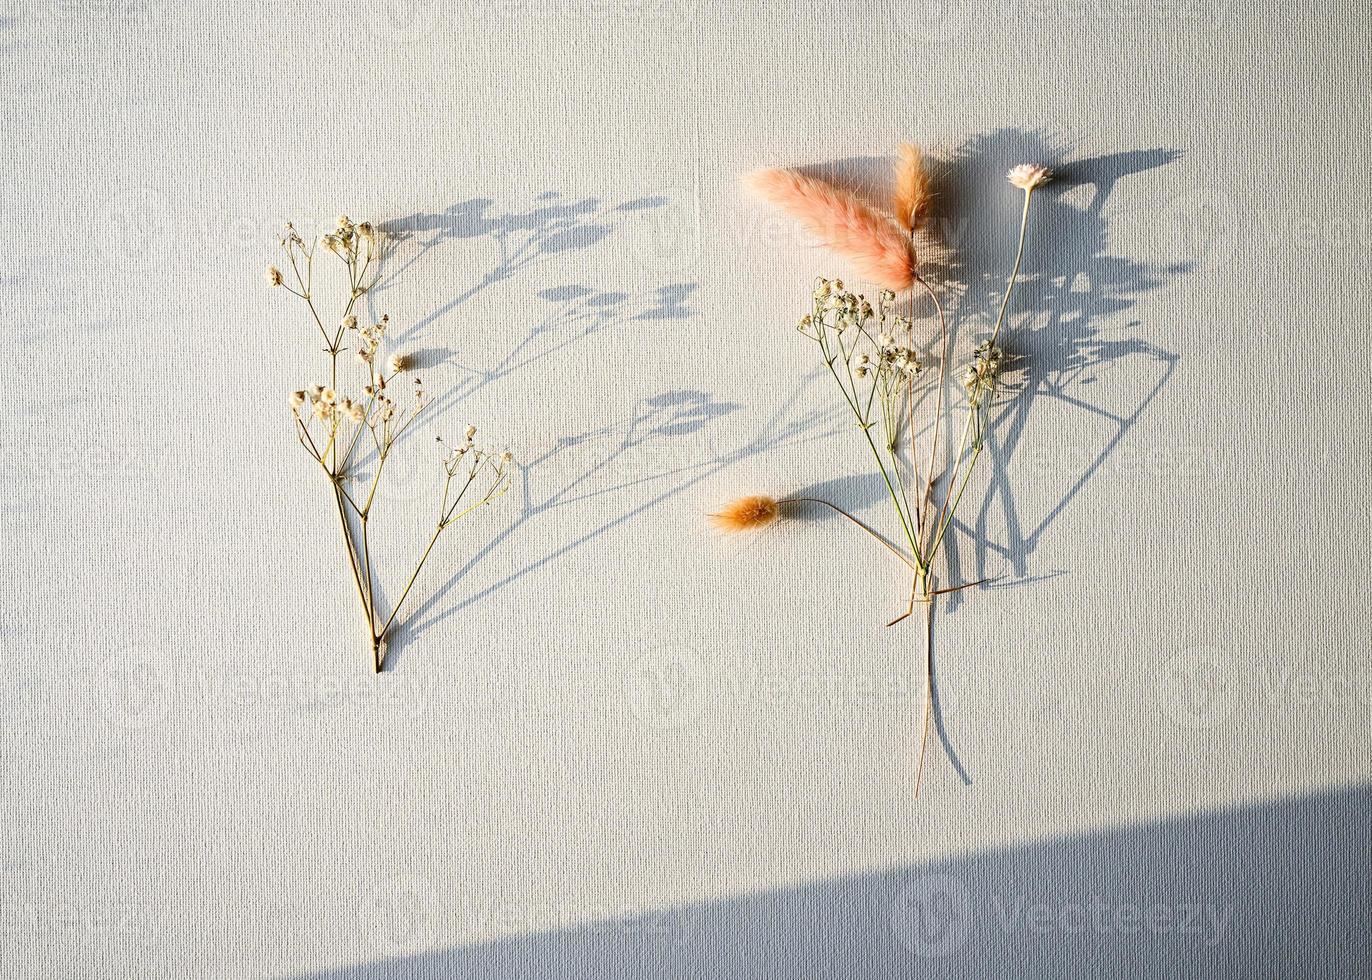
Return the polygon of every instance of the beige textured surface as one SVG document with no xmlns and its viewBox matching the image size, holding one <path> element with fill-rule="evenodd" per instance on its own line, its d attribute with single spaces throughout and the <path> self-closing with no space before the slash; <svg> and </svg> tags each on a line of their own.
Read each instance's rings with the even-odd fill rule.
<svg viewBox="0 0 1372 980">
<path fill-rule="evenodd" d="M 0 784 L 0 971 L 7 977 L 537 976 L 1350 975 L 1366 969 L 1369 676 L 1367 652 L 1368 23 L 1359 6 L 1159 2 L 674 4 L 630 0 L 235 4 L 67 0 L 10 6 L 0 21 L 3 188 L 0 297 L 12 370 L 5 416 Z M 921 140 L 945 161 L 963 340 L 977 335 L 1007 266 L 1017 199 L 998 175 L 1020 159 L 1045 158 L 1066 171 L 1040 211 L 1015 340 L 1035 365 L 1030 410 L 975 489 L 988 548 L 959 543 L 960 572 L 1006 577 L 957 605 L 939 628 L 941 707 L 950 754 L 934 750 L 924 796 L 911 800 L 916 633 L 880 630 L 905 589 L 839 521 L 813 520 L 744 545 L 712 539 L 701 518 L 727 494 L 827 484 L 871 520 L 887 520 L 860 449 L 792 326 L 823 257 L 737 193 L 736 174 L 766 163 L 834 164 L 845 177 L 869 178 L 903 136 Z M 321 489 L 292 440 L 282 394 L 313 377 L 308 328 L 260 279 L 280 220 L 311 228 L 340 209 L 405 229 L 398 279 L 375 300 L 430 353 L 429 385 L 463 395 L 431 423 L 451 435 L 473 420 L 532 463 L 519 495 L 445 541 L 387 675 L 371 676 Z M 422 535 L 432 474 L 424 436 L 383 503 L 384 545 L 406 553 Z"/>
</svg>

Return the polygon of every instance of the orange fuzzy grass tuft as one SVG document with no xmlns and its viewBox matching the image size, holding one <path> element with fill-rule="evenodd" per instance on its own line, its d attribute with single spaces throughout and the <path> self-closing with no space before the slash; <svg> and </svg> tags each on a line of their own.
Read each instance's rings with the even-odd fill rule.
<svg viewBox="0 0 1372 980">
<path fill-rule="evenodd" d="M 771 167 L 747 175 L 744 182 L 754 193 L 798 219 L 807 230 L 836 252 L 850 261 L 858 275 L 893 290 L 904 290 L 914 282 L 915 256 L 910 241 L 889 218 L 874 211 L 851 193 L 791 170 Z"/>
<path fill-rule="evenodd" d="M 895 169 L 895 190 L 893 200 L 893 208 L 897 221 L 911 234 L 925 226 L 931 214 L 932 204 L 931 180 L 925 168 L 922 153 L 918 147 L 909 143 L 903 143 L 899 148 L 899 154 Z"/>
<path fill-rule="evenodd" d="M 775 522 L 780 516 L 780 502 L 774 498 L 761 495 L 751 495 L 736 499 L 728 504 L 720 511 L 710 516 L 715 526 L 728 533 L 735 533 L 765 528 Z"/>
</svg>

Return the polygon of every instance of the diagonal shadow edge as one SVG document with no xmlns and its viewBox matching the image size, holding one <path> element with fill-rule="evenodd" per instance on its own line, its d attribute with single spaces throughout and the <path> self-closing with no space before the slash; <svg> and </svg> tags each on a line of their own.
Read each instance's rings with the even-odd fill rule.
<svg viewBox="0 0 1372 980">
<path fill-rule="evenodd" d="M 1365 871 L 1372 861 L 1372 783 L 1359 783 L 1302 795 L 1075 834 L 614 919 L 302 974 L 296 980 L 389 980 L 400 977 L 719 978 L 1098 976 L 1368 976 L 1372 968 L 1372 886 Z M 421 908 L 381 903 L 363 920 L 367 931 L 383 942 L 423 944 L 427 930 Z"/>
</svg>

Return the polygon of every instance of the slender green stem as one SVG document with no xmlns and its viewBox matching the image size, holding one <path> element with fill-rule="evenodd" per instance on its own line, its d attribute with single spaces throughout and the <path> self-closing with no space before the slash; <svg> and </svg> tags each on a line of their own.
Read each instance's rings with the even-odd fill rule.
<svg viewBox="0 0 1372 980">
<path fill-rule="evenodd" d="M 825 338 L 826 329 L 821 321 L 817 326 L 818 341 L 827 367 L 844 396 L 876 460 L 901 524 L 903 531 L 917 562 L 919 549 L 910 521 L 880 452 L 870 433 L 871 423 L 864 416 L 855 399 L 833 366 L 835 356 L 831 354 Z M 845 366 L 847 370 L 852 370 L 845 356 Z M 845 352 L 840 336 L 840 353 Z M 817 322 L 820 317 L 816 315 Z"/>
<path fill-rule="evenodd" d="M 440 535 L 447 525 L 439 524 L 434 532 L 415 569 L 381 630 L 374 634 L 378 642 L 383 641 L 409 593 Z"/>
<path fill-rule="evenodd" d="M 956 483 L 961 467 L 969 433 L 972 425 L 972 417 L 970 413 L 964 425 L 953 460 L 951 469 L 941 505 L 931 513 L 932 521 L 921 529 L 920 539 L 921 553 L 927 564 L 932 563 L 932 552 L 926 539 L 935 533 L 949 504 L 951 488 Z M 937 480 L 931 468 L 930 477 L 931 485 Z"/>
<path fill-rule="evenodd" d="M 364 521 L 369 514 L 373 504 L 379 483 L 380 478 L 389 454 L 389 451 L 383 451 L 378 458 L 377 466 L 366 502 L 361 511 Z"/>
<path fill-rule="evenodd" d="M 841 507 L 821 498 L 802 496 L 795 496 L 779 499 L 779 504 L 806 502 L 819 504 L 829 508 L 847 519 L 865 531 L 895 555 L 905 564 L 913 569 L 917 567 L 912 560 L 867 524 Z"/>
<path fill-rule="evenodd" d="M 344 539 L 345 547 L 351 571 L 363 608 L 364 614 L 367 618 L 369 630 L 374 627 L 374 609 L 364 588 L 361 572 L 358 565 L 355 547 L 345 508 L 342 488 L 335 484 L 335 499 Z"/>
<path fill-rule="evenodd" d="M 905 513 L 900 499 L 881 457 L 881 454 L 872 438 L 868 426 L 862 425 L 862 432 L 876 460 L 899 518 L 907 540 L 910 544 L 916 562 L 922 567 L 923 563 L 919 555 L 919 548 L 909 521 Z"/>
<path fill-rule="evenodd" d="M 926 578 L 923 586 L 924 622 L 924 669 L 925 705 L 922 734 L 918 759 L 914 791 L 914 796 L 918 797 L 922 782 L 922 773 L 928 741 L 932 710 L 932 623 L 933 599 L 928 590 Z"/>
<path fill-rule="evenodd" d="M 990 342 L 993 347 L 1003 326 L 1010 299 L 1016 283 L 1024 252 L 1030 203 L 1033 191 L 1026 188 L 1018 241 L 1017 254 L 1011 275 L 1008 282 L 1000 310 Z"/>
<path fill-rule="evenodd" d="M 369 524 L 365 514 L 361 519 L 361 526 L 363 563 L 365 567 L 367 592 L 370 609 L 375 610 L 375 598 L 373 572 L 373 564 L 370 556 L 369 539 Z M 375 625 L 374 613 L 369 625 Z"/>
<path fill-rule="evenodd" d="M 979 439 L 975 445 L 959 486 L 934 540 L 927 558 L 931 562 L 936 554 L 943 538 L 954 517 L 958 505 L 983 448 L 982 444 Z"/>
<path fill-rule="evenodd" d="M 944 392 L 946 381 L 949 350 L 949 335 L 945 313 L 934 291 L 921 277 L 915 276 L 916 280 L 927 292 L 934 304 L 939 316 L 942 345 L 933 419 L 930 451 L 922 513 L 927 515 L 931 505 L 941 423 Z M 910 405 L 910 415 L 912 454 L 914 459 L 913 398 L 911 394 Z M 921 519 L 918 537 L 922 546 L 925 534 L 925 528 Z"/>
</svg>

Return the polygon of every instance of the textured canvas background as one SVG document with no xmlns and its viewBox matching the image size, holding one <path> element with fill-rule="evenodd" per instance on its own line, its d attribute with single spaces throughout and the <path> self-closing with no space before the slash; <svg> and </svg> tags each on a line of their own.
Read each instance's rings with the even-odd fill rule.
<svg viewBox="0 0 1372 980">
<path fill-rule="evenodd" d="M 64 0 L 9 6 L 0 18 L 4 167 L 0 285 L 11 377 L 5 402 L 0 790 L 0 972 L 9 977 L 774 976 L 1355 975 L 1368 970 L 1367 355 L 1367 12 L 1355 4 L 1149 2 L 673 4 L 627 0 L 319 3 Z M 737 192 L 737 174 L 764 163 L 800 163 L 873 185 L 900 137 L 921 140 L 940 159 L 961 350 L 984 329 L 1009 260 L 1018 196 L 1000 177 L 1010 163 L 1042 158 L 1064 170 L 1035 213 L 1029 273 L 1010 340 L 1034 365 L 1026 417 L 1008 423 L 974 494 L 957 574 L 1001 577 L 952 607 L 938 629 L 941 739 L 919 801 L 911 796 L 918 699 L 915 630 L 882 630 L 907 586 L 841 522 L 816 517 L 743 544 L 713 538 L 701 516 L 738 491 L 824 488 L 875 522 L 887 519 L 867 461 L 793 325 L 815 273 L 843 270 Z M 373 297 L 423 352 L 429 387 L 454 393 L 411 446 L 376 519 L 394 566 L 422 540 L 437 469 L 428 436 L 476 422 L 527 462 L 517 493 L 443 541 L 384 676 L 371 676 L 324 491 L 292 439 L 283 394 L 319 377 L 311 328 L 261 277 L 281 220 L 314 229 L 340 209 L 402 231 L 392 286 Z"/>
</svg>

